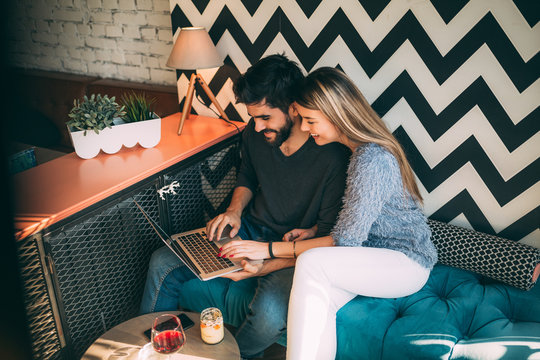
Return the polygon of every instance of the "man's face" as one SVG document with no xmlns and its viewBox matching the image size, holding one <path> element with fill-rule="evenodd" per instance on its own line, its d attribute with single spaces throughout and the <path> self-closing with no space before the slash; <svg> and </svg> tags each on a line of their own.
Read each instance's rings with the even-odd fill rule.
<svg viewBox="0 0 540 360">
<path fill-rule="evenodd" d="M 285 141 L 287 140 L 291 132 L 294 123 L 289 115 L 284 113 L 278 108 L 272 108 L 264 103 L 246 105 L 248 113 L 253 119 L 255 123 L 255 131 L 262 132 L 266 140 L 270 145 L 278 147 Z"/>
</svg>

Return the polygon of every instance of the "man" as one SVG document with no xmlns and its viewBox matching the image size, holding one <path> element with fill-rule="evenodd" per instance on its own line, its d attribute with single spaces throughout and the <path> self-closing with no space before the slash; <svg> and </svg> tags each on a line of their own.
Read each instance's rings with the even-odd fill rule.
<svg viewBox="0 0 540 360">
<path fill-rule="evenodd" d="M 231 226 L 230 237 L 238 234 L 241 238 L 263 241 L 301 240 L 310 237 L 328 235 L 338 214 L 345 185 L 347 163 L 350 154 L 346 148 L 338 144 L 316 145 L 306 132 L 300 131 L 301 121 L 293 105 L 297 90 L 303 79 L 303 74 L 296 64 L 282 55 L 272 55 L 262 59 L 247 70 L 236 82 L 233 89 L 238 102 L 245 104 L 252 119 L 244 130 L 242 137 L 242 162 L 232 200 L 226 212 L 211 220 L 207 225 L 207 233 L 210 238 L 219 237 L 227 226 Z M 199 286 L 214 287 L 205 294 L 225 290 L 231 281 L 247 281 L 246 286 L 254 287 L 254 296 L 244 320 L 235 335 L 243 358 L 254 358 L 260 356 L 266 348 L 278 340 L 286 328 L 287 310 L 295 259 L 271 259 L 256 265 L 243 261 L 244 269 L 207 282 Z M 176 309 L 182 291 L 185 283 L 198 287 L 200 283 L 166 246 L 155 252 L 152 257 L 141 308 L 141 313 Z M 212 300 L 200 300 L 212 305 Z"/>
</svg>

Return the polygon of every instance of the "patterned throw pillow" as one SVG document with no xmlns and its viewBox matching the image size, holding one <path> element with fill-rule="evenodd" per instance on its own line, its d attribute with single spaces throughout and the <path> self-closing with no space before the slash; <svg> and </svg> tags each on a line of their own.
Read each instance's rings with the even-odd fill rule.
<svg viewBox="0 0 540 360">
<path fill-rule="evenodd" d="M 432 231 L 432 240 L 437 249 L 439 262 L 443 264 L 475 272 L 524 290 L 530 290 L 534 285 L 540 269 L 540 249 L 503 238 L 451 225 L 428 218 L 428 223 Z"/>
</svg>

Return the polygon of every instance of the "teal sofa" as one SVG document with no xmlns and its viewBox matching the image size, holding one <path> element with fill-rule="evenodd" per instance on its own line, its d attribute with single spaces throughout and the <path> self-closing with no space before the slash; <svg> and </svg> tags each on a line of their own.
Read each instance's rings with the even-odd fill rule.
<svg viewBox="0 0 540 360">
<path fill-rule="evenodd" d="M 338 342 L 337 359 L 442 359 L 540 359 L 540 285 L 534 285 L 540 269 L 540 250 L 498 238 L 436 222 L 430 220 L 439 254 L 439 262 L 434 268 L 426 285 L 418 292 L 407 297 L 392 299 L 383 299 L 358 296 L 342 308 L 337 315 L 337 330 Z M 252 287 L 254 278 L 224 286 L 212 287 L 197 281 L 187 282 L 179 303 L 182 308 L 200 311 L 207 307 L 217 306 L 223 311 L 226 322 L 237 327 L 245 317 L 253 292 Z M 440 262 L 452 263 L 475 271 L 471 271 L 446 265 Z M 279 343 L 286 346 L 284 336 Z M 481 273 L 488 273 L 491 277 L 485 276 Z"/>
</svg>

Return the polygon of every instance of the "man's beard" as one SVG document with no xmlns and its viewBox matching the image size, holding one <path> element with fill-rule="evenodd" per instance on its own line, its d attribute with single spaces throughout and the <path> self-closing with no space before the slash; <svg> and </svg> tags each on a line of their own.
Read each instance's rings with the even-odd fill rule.
<svg viewBox="0 0 540 360">
<path fill-rule="evenodd" d="M 269 145 L 273 147 L 278 147 L 282 145 L 289 137 L 291 133 L 292 128 L 294 124 L 292 120 L 288 114 L 286 116 L 286 122 L 284 126 L 278 130 L 265 130 L 262 132 L 268 133 L 272 132 L 276 134 L 275 139 L 273 140 L 269 140 L 265 138 Z"/>
</svg>

